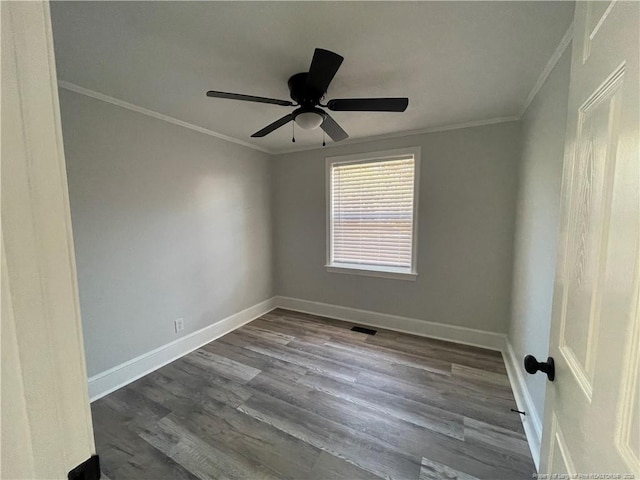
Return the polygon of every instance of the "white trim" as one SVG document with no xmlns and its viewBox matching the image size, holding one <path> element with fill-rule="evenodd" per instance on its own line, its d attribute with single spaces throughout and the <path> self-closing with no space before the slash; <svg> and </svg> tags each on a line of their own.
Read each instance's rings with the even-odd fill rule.
<svg viewBox="0 0 640 480">
<path fill-rule="evenodd" d="M 589 32 L 589 28 L 585 28 L 584 35 L 584 46 L 582 60 L 583 65 L 588 59 L 591 52 L 591 45 L 595 37 L 606 19 L 609 15 L 616 4 L 618 0 L 612 0 L 609 4 L 604 13 L 603 13 L 593 29 Z M 586 14 L 586 23 L 587 25 L 591 23 L 593 13 L 592 4 L 588 4 Z"/>
<path fill-rule="evenodd" d="M 381 161 L 403 157 L 408 157 L 412 156 L 415 158 L 420 156 L 421 150 L 421 146 L 416 146 L 412 147 L 405 147 L 396 149 L 380 151 L 373 151 L 347 155 L 343 155 L 327 157 L 326 159 L 328 163 L 367 163 L 377 161 Z"/>
<path fill-rule="evenodd" d="M 398 149 L 360 153 L 356 154 L 326 157 L 325 162 L 325 183 L 326 187 L 325 194 L 326 222 L 326 263 L 327 271 L 331 273 L 353 274 L 415 281 L 417 274 L 418 240 L 418 215 L 420 178 L 421 146 L 412 146 Z M 411 267 L 409 272 L 400 272 L 381 266 L 372 266 L 368 267 L 358 266 L 346 266 L 333 263 L 332 254 L 332 234 L 333 228 L 332 213 L 331 176 L 333 164 L 356 163 L 367 163 L 401 158 L 403 157 L 413 157 L 414 163 L 413 207 L 412 230 L 412 240 Z"/>
<path fill-rule="evenodd" d="M 464 327 L 444 324 L 423 320 L 358 309 L 306 300 L 287 297 L 276 296 L 276 305 L 280 308 L 327 317 L 334 319 L 406 333 L 414 335 L 437 339 L 499 351 L 503 351 L 505 340 L 505 335 L 501 333 L 491 332 Z"/>
<path fill-rule="evenodd" d="M 422 320 L 312 301 L 287 297 L 275 296 L 213 324 L 89 378 L 89 395 L 92 402 L 150 373 L 175 360 L 277 308 L 281 308 L 394 331 L 489 349 L 502 352 L 506 366 L 510 383 L 519 409 L 527 412 L 527 416 L 521 417 L 532 455 L 537 469 L 539 464 L 542 425 L 525 383 L 514 352 L 504 334 Z"/>
<path fill-rule="evenodd" d="M 86 374 L 66 170 L 60 121 L 55 59 L 49 5 L 48 1 L 4 2 L 1 11 L 2 73 L 2 152 L 0 167 L 3 176 L 1 233 L 2 253 L 2 400 L 12 403 L 2 405 L 2 428 L 11 440 L 2 444 L 2 478 L 66 478 L 69 471 L 96 452 L 86 385 Z M 4 375 L 6 367 L 11 374 Z"/>
<path fill-rule="evenodd" d="M 123 363 L 89 378 L 89 393 L 91 402 L 96 400 L 144 376 L 181 357 L 263 315 L 274 309 L 276 305 L 275 296 L 199 330 Z"/>
<path fill-rule="evenodd" d="M 319 147 L 314 145 L 310 146 L 281 150 L 276 151 L 275 154 L 279 155 L 314 150 L 324 150 L 341 147 L 345 145 L 349 145 L 366 143 L 395 138 L 441 132 L 460 129 L 485 126 L 502 123 L 506 123 L 520 120 L 521 116 L 507 116 L 467 122 L 458 124 L 445 125 L 425 128 L 364 137 L 355 138 L 351 138 L 335 143 L 328 144 L 324 147 Z"/>
<path fill-rule="evenodd" d="M 536 408 L 524 379 L 522 371 L 521 363 L 518 359 L 508 339 L 506 339 L 503 355 L 509 379 L 514 395 L 518 409 L 527 412 L 521 418 L 532 456 L 537 470 L 539 470 L 542 435 L 542 424 L 539 413 Z"/>
<path fill-rule="evenodd" d="M 204 328 L 93 376 L 89 378 L 89 395 L 92 402 L 144 376 L 181 357 L 277 308 L 282 308 L 395 331 L 485 348 L 496 351 L 502 351 L 505 340 L 504 334 L 398 316 L 287 297 L 275 296 Z"/>
<path fill-rule="evenodd" d="M 99 92 L 82 87 L 67 81 L 59 80 L 57 85 L 61 88 L 108 103 L 145 115 L 204 134 L 226 141 L 266 153 L 273 154 L 274 152 L 245 141 L 240 140 L 178 119 L 146 108 L 109 96 Z"/>
<path fill-rule="evenodd" d="M 358 138 L 350 138 L 340 142 L 321 147 L 313 145 L 288 149 L 282 149 L 272 150 L 192 124 L 158 112 L 85 88 L 64 80 L 58 80 L 58 87 L 83 95 L 128 109 L 145 115 L 224 140 L 273 155 L 278 155 L 305 151 L 330 149 L 348 145 L 365 143 L 388 139 L 476 127 L 516 121 L 520 120 L 539 91 L 559 59 L 573 39 L 573 22 L 565 34 L 541 73 L 528 96 L 519 115 L 492 118 L 461 123 L 437 126 Z"/>
<path fill-rule="evenodd" d="M 119 99 L 78 85 L 68 81 L 58 80 L 58 87 L 70 91 L 127 109 L 164 121 L 252 149 L 273 155 L 278 155 L 303 151 L 322 150 L 339 147 L 344 145 L 366 143 L 380 140 L 432 133 L 511 122 L 520 120 L 521 116 L 515 116 L 499 117 L 456 124 L 445 125 L 364 137 L 347 139 L 343 141 L 323 147 L 313 145 L 290 149 L 280 149 L 272 150 L 229 136 L 205 128 Z"/>
<path fill-rule="evenodd" d="M 525 114 L 531 103 L 536 96 L 564 52 L 571 42 L 573 38 L 574 29 L 573 28 L 573 23 L 571 23 L 563 37 L 538 78 L 527 98 L 521 111 L 520 118 Z"/>
<path fill-rule="evenodd" d="M 335 264 L 331 265 L 325 265 L 327 272 L 332 273 L 356 275 L 364 276 L 413 281 L 417 279 L 418 273 L 407 271 L 397 271 L 384 269 L 384 267 L 379 267 L 367 268 L 366 266 L 351 264 Z"/>
</svg>

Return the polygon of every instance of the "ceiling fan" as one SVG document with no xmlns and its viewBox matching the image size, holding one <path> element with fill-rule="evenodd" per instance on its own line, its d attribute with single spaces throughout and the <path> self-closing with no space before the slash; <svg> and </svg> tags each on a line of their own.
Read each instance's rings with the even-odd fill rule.
<svg viewBox="0 0 640 480">
<path fill-rule="evenodd" d="M 335 99 L 329 100 L 326 105 L 321 104 L 328 87 L 344 59 L 341 55 L 316 47 L 309 71 L 295 74 L 288 79 L 288 85 L 291 97 L 293 101 L 267 98 L 263 97 L 216 91 L 208 91 L 206 95 L 212 97 L 296 107 L 298 108 L 255 133 L 250 137 L 263 137 L 291 121 L 306 130 L 312 130 L 320 127 L 335 143 L 345 139 L 349 136 L 327 112 L 318 107 L 326 108 L 332 111 L 403 112 L 408 107 L 408 98 L 365 98 Z"/>
</svg>

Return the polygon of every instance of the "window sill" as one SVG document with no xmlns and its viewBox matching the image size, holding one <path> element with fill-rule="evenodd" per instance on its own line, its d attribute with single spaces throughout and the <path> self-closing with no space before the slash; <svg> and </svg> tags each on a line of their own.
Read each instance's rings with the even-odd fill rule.
<svg viewBox="0 0 640 480">
<path fill-rule="evenodd" d="M 344 264 L 340 265 L 325 265 L 327 272 L 334 273 L 356 275 L 392 279 L 396 279 L 408 281 L 416 281 L 418 274 L 412 272 L 402 271 L 390 268 L 388 269 L 381 267 L 374 268 L 374 267 L 369 268 L 361 265 L 353 265 Z"/>
</svg>

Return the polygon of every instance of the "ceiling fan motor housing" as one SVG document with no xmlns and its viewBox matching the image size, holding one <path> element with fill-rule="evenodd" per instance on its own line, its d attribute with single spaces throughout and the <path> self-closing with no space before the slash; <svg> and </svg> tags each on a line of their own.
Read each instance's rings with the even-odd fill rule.
<svg viewBox="0 0 640 480">
<path fill-rule="evenodd" d="M 308 72 L 303 72 L 294 75 L 289 78 L 288 83 L 291 98 L 303 108 L 312 108 L 319 104 L 325 92 L 320 92 L 311 88 L 307 84 L 307 80 Z"/>
</svg>

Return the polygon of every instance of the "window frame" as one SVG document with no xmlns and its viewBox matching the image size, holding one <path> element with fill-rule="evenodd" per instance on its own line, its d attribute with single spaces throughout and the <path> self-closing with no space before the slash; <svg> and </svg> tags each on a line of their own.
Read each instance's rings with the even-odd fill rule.
<svg viewBox="0 0 640 480">
<path fill-rule="evenodd" d="M 415 281 L 418 275 L 417 269 L 418 255 L 418 218 L 421 149 L 420 145 L 398 149 L 361 153 L 357 154 L 326 157 L 325 161 L 326 231 L 326 259 L 325 267 L 328 273 L 346 274 Z M 332 263 L 333 237 L 332 166 L 338 164 L 371 163 L 381 161 L 386 161 L 408 156 L 413 154 L 414 164 L 413 209 L 411 264 L 410 269 L 403 269 L 395 267 L 340 263 Z"/>
</svg>

